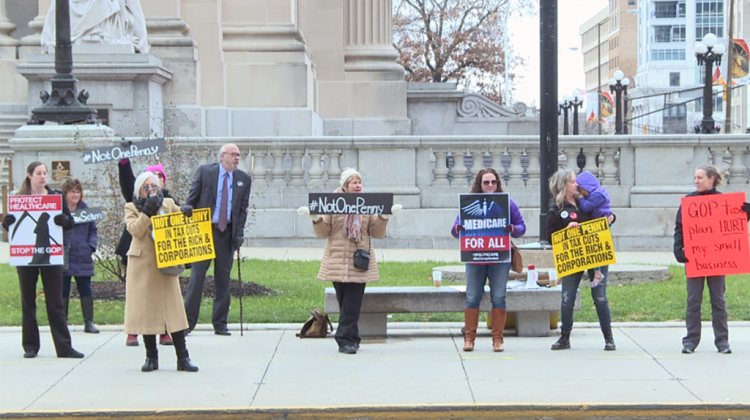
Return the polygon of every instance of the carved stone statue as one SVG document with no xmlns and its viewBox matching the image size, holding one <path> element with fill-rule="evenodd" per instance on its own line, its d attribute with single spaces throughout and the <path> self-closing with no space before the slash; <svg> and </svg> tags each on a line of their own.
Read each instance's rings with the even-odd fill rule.
<svg viewBox="0 0 750 420">
<path fill-rule="evenodd" d="M 71 40 L 72 44 L 91 43 L 109 45 L 133 45 L 139 53 L 148 53 L 149 49 L 145 19 L 139 0 L 70 0 L 70 10 Z M 55 0 L 52 1 L 45 20 L 41 40 L 43 53 L 54 53 L 56 41 L 55 34 Z"/>
</svg>

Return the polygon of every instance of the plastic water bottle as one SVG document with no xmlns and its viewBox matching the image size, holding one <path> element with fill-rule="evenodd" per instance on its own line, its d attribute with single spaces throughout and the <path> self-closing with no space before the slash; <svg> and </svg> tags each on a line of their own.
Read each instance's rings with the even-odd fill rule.
<svg viewBox="0 0 750 420">
<path fill-rule="evenodd" d="M 530 265 L 528 266 L 527 275 L 527 279 L 526 288 L 539 288 L 538 284 L 537 284 L 539 277 L 538 271 L 536 269 L 534 265 Z"/>
</svg>

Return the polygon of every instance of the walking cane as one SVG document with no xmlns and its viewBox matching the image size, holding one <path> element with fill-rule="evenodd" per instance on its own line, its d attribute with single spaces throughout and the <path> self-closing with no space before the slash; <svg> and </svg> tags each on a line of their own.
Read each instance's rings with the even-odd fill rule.
<svg viewBox="0 0 750 420">
<path fill-rule="evenodd" d="M 243 317 L 243 301 L 242 299 L 244 295 L 244 290 L 241 273 L 241 266 L 242 262 L 240 252 L 240 248 L 237 249 L 238 269 L 238 276 L 240 288 L 240 296 L 239 300 L 240 304 L 240 322 L 241 330 L 240 332 L 241 336 L 244 336 Z"/>
</svg>

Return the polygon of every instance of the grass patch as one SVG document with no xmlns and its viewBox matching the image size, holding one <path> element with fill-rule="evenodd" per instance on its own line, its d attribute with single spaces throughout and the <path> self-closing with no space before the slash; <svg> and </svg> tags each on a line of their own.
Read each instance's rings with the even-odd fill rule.
<svg viewBox="0 0 750 420">
<path fill-rule="evenodd" d="M 249 323 L 302 323 L 309 317 L 310 310 L 324 305 L 324 289 L 331 284 L 316 280 L 320 262 L 289 261 L 245 260 L 242 267 L 243 282 L 250 281 L 272 289 L 276 292 L 271 296 L 247 297 L 243 299 L 244 322 Z M 670 279 L 662 282 L 637 285 L 609 286 L 608 295 L 613 321 L 684 321 L 687 294 L 685 273 L 682 267 L 672 266 Z M 367 287 L 398 286 L 431 286 L 432 267 L 451 264 L 433 261 L 404 263 L 386 262 L 378 264 L 382 280 Z M 16 269 L 6 264 L 0 264 L 0 326 L 21 325 L 21 306 Z M 750 305 L 746 304 L 750 294 L 745 286 L 750 279 L 750 275 L 728 276 L 726 297 L 730 320 L 750 320 Z M 95 303 L 95 323 L 100 324 L 122 324 L 124 319 L 124 301 L 97 301 Z M 435 314 L 394 314 L 392 321 L 463 321 L 463 315 L 459 313 L 439 313 Z M 597 318 L 587 281 L 581 283 L 582 310 L 575 315 L 576 321 L 596 322 Z M 41 286 L 38 285 L 37 314 L 40 325 L 47 325 L 46 312 Z M 203 298 L 199 323 L 210 323 L 212 300 Z M 80 306 L 75 300 L 70 306 L 70 324 L 80 325 L 82 321 Z M 233 298 L 229 318 L 229 323 L 239 323 L 239 299 Z M 709 320 L 711 314 L 707 287 L 704 293 L 703 320 Z M 236 278 L 238 269 L 235 263 L 231 277 Z M 104 281 L 98 275 L 93 281 Z"/>
</svg>

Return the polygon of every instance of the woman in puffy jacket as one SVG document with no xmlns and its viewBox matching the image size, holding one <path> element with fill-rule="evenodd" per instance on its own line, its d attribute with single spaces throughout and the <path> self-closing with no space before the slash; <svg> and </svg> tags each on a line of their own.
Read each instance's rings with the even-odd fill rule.
<svg viewBox="0 0 750 420">
<path fill-rule="evenodd" d="M 93 221 L 76 224 L 72 230 L 66 233 L 64 240 L 69 263 L 68 268 L 63 274 L 63 301 L 66 318 L 68 317 L 69 298 L 72 278 L 74 277 L 79 294 L 84 322 L 84 333 L 100 333 L 94 324 L 94 316 L 93 295 L 91 285 L 91 278 L 94 274 L 94 264 L 92 256 L 97 247 L 98 240 L 96 223 Z M 78 210 L 90 208 L 83 200 L 84 196 L 82 184 L 79 179 L 69 179 L 62 186 L 63 196 L 71 212 Z"/>
<path fill-rule="evenodd" d="M 313 228 L 316 235 L 327 240 L 321 265 L 317 279 L 332 282 L 335 289 L 340 311 L 339 321 L 335 336 L 340 352 L 347 354 L 356 354 L 361 341 L 357 325 L 360 314 L 366 284 L 380 280 L 371 238 L 381 238 L 385 236 L 389 215 L 310 215 L 308 206 L 298 208 L 298 213 L 309 217 L 313 222 Z M 363 192 L 361 175 L 354 169 L 348 168 L 343 171 L 340 180 L 341 187 L 333 192 L 346 193 L 359 193 Z M 368 268 L 363 270 L 354 266 L 354 254 L 357 249 L 369 250 L 370 257 Z M 400 210 L 402 206 L 396 203 L 391 209 L 392 214 Z"/>
</svg>

